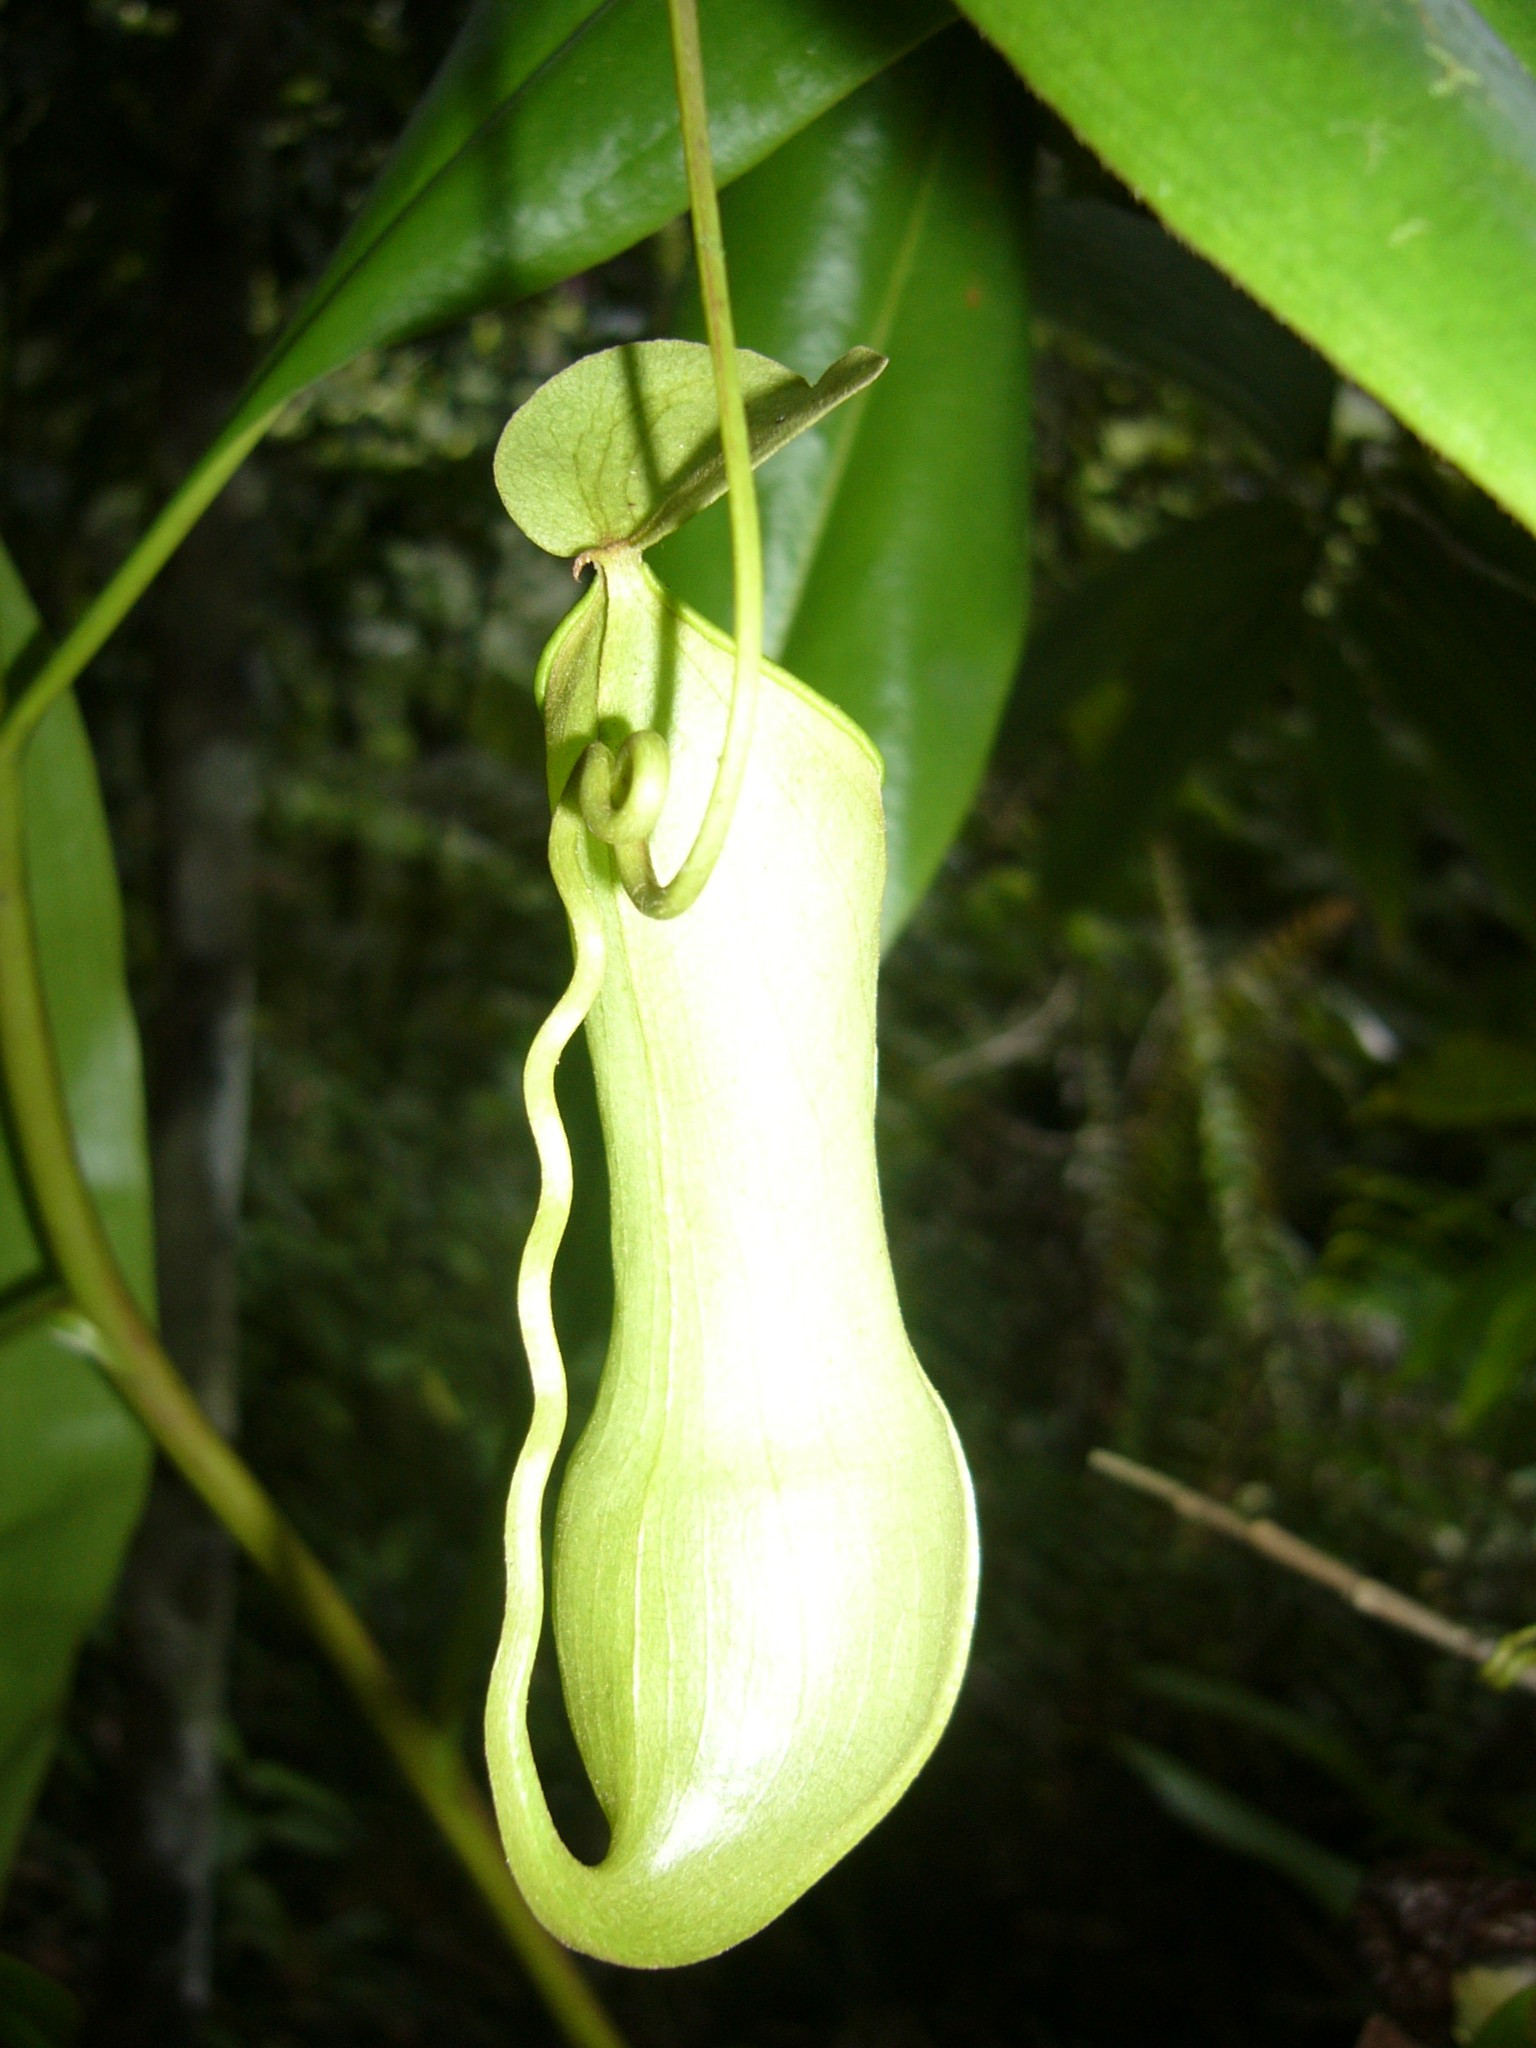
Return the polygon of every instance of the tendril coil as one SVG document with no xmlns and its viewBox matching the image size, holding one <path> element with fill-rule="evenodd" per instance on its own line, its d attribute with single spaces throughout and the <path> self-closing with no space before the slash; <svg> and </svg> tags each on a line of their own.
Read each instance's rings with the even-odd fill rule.
<svg viewBox="0 0 1536 2048">
<path fill-rule="evenodd" d="M 613 849 L 618 876 L 627 894 L 642 913 L 655 918 L 674 916 L 688 904 L 658 882 L 649 843 L 665 803 L 669 782 L 670 758 L 666 739 L 652 728 L 631 733 L 616 752 L 602 741 L 591 742 L 580 759 L 574 780 L 578 812 L 589 833 Z"/>
</svg>

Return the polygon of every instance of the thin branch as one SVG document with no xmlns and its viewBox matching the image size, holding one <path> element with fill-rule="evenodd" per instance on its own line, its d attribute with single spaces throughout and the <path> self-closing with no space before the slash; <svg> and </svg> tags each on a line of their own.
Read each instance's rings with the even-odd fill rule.
<svg viewBox="0 0 1536 2048">
<path fill-rule="evenodd" d="M 1107 1450 L 1094 1449 L 1087 1461 L 1098 1474 L 1163 1501 L 1183 1518 L 1216 1531 L 1251 1548 L 1272 1561 L 1329 1589 L 1362 1613 L 1422 1639 L 1485 1670 L 1494 1662 L 1495 1680 L 1536 1692 L 1536 1667 L 1498 1659 L 1500 1650 L 1515 1639 L 1491 1637 L 1446 1617 L 1388 1585 L 1367 1576 L 1265 1518 L 1249 1519 L 1218 1501 L 1158 1471 Z"/>
<path fill-rule="evenodd" d="M 339 1587 L 233 1448 L 212 1428 L 129 1289 L 78 1164 L 41 983 L 26 875 L 19 747 L 0 745 L 0 1067 L 15 1132 L 53 1259 L 76 1310 L 55 1323 L 56 1333 L 97 1361 L 169 1459 L 290 1605 L 330 1661 L 496 1918 L 571 2048 L 623 2048 L 622 2038 L 572 1961 L 535 1919 L 511 1879 L 493 1823 L 457 1744 L 417 1709 Z"/>
</svg>

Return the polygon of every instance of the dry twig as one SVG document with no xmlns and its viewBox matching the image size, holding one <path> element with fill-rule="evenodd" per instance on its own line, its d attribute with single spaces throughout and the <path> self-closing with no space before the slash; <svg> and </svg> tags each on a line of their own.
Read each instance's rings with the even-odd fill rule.
<svg viewBox="0 0 1536 2048">
<path fill-rule="evenodd" d="M 1213 1529 L 1285 1567 L 1328 1588 L 1359 1611 L 1478 1665 L 1483 1675 L 1499 1686 L 1512 1685 L 1536 1692 L 1536 1666 L 1524 1659 L 1526 1630 L 1506 1638 L 1491 1637 L 1443 1615 L 1389 1586 L 1365 1575 L 1265 1518 L 1249 1519 L 1224 1504 L 1160 1472 L 1108 1450 L 1097 1449 L 1089 1453 L 1089 1467 L 1106 1477 L 1159 1499 L 1185 1519 Z"/>
</svg>

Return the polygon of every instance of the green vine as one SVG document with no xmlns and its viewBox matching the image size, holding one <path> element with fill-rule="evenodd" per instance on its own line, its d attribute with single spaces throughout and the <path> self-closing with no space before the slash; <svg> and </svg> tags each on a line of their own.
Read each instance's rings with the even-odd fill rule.
<svg viewBox="0 0 1536 2048">
<path fill-rule="evenodd" d="M 723 847 L 745 773 L 756 718 L 762 651 L 764 607 L 761 536 L 746 408 L 741 385 L 717 192 L 713 171 L 696 0 L 668 0 L 678 106 L 701 292 L 715 385 L 730 527 L 734 589 L 734 676 L 729 712 L 713 788 L 694 840 L 669 884 L 657 879 L 648 840 L 665 800 L 668 776 L 666 742 L 653 730 L 629 735 L 616 757 L 602 742 L 593 743 L 580 768 L 579 802 L 589 830 L 618 849 L 619 875 L 632 901 L 649 917 L 680 916 L 698 900 Z"/>
<path fill-rule="evenodd" d="M 210 1424 L 141 1311 L 118 1265 L 75 1154 L 41 983 L 26 875 L 19 744 L 0 746 L 0 1068 L 23 1163 L 49 1249 L 74 1308 L 55 1322 L 61 1337 L 94 1358 L 181 1474 L 285 1599 L 328 1658 L 501 1926 L 572 2048 L 622 2048 L 622 2038 L 568 1957 L 539 1927 L 509 1876 L 481 1797 L 455 1744 L 417 1710 L 341 1590 L 237 1453 Z"/>
<path fill-rule="evenodd" d="M 170 500 L 135 547 L 32 678 L 25 692 L 9 707 L 0 728 L 0 756 L 15 763 L 45 715 L 65 693 L 142 596 L 172 554 L 266 433 L 281 408 L 274 407 L 248 426 L 215 444 Z"/>
</svg>

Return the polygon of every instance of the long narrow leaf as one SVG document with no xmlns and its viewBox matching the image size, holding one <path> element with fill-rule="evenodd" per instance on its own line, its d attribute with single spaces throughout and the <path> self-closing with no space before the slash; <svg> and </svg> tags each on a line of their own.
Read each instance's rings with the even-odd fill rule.
<svg viewBox="0 0 1536 2048">
<path fill-rule="evenodd" d="M 1394 1791 L 1343 1737 L 1304 1714 L 1233 1683 L 1178 1666 L 1158 1665 L 1144 1668 L 1136 1674 L 1137 1687 L 1151 1697 L 1249 1729 L 1274 1740 L 1321 1770 L 1358 1801 L 1362 1809 L 1407 1847 L 1462 1847 L 1464 1839 Z"/>
<path fill-rule="evenodd" d="M 0 1745 L 0 1880 L 4 1875 L 48 1759 L 78 1643 L 105 1603 L 142 1500 L 150 1462 L 147 1439 L 92 1363 L 64 1345 L 35 1312 L 51 1305 L 46 1273 L 13 1159 L 0 1147 L 0 1280 L 13 1305 L 9 1335 L 0 1340 Z M 66 697 L 44 720 L 25 759 L 26 826 L 32 890 L 49 1009 L 82 1163 L 124 1266 L 146 1303 L 152 1296 L 151 1208 L 138 1044 L 123 975 L 121 916 L 112 854 L 88 742 L 73 697 Z M 8 556 L 0 546 L 0 671 L 24 666 L 37 637 L 37 617 Z"/>
<path fill-rule="evenodd" d="M 1463 1429 L 1472 1429 L 1519 1387 L 1536 1357 L 1536 1274 L 1507 1290 L 1495 1305 L 1470 1364 L 1456 1412 L 1457 1426 Z"/>
<path fill-rule="evenodd" d="M 675 122 L 665 11 L 650 0 L 608 0 L 585 11 L 571 0 L 484 0 L 381 181 L 381 188 L 211 444 L 38 679 L 40 711 L 91 659 L 276 417 L 286 400 L 362 351 L 403 340 L 489 304 L 509 302 L 588 267 L 651 233 L 682 209 L 685 188 Z M 707 42 L 718 175 L 738 176 L 949 18 L 944 0 L 756 0 L 750 9 L 714 0 Z"/>
<path fill-rule="evenodd" d="M 1117 1740 L 1114 1751 L 1140 1779 L 1158 1803 L 1176 1819 L 1219 1846 L 1276 1870 L 1310 1895 L 1329 1914 L 1342 1918 L 1350 1911 L 1362 1880 L 1358 1867 L 1298 1833 L 1167 1753 L 1137 1741 Z"/>
<path fill-rule="evenodd" d="M 531 7 L 509 0 L 481 0 L 339 253 L 275 348 L 230 426 L 231 435 L 361 350 L 397 342 L 489 304 L 513 301 L 600 262 L 655 231 L 686 206 L 666 11 L 656 0 L 545 0 Z M 815 118 L 942 25 L 950 12 L 940 0 L 754 0 L 751 7 L 706 0 L 701 11 L 717 175 L 724 184 L 751 168 Z"/>
<path fill-rule="evenodd" d="M 1496 0 L 1490 11 L 1519 43 L 1513 50 L 1468 0 L 1383 5 L 1374 0 L 1158 0 L 1103 0 L 1076 8 L 1051 0 L 964 0 L 964 11 L 1003 49 L 1027 80 L 1167 223 L 1520 516 L 1536 525 L 1536 386 L 1529 341 L 1536 324 L 1536 78 L 1524 66 L 1536 37 L 1518 0 Z"/>
</svg>

